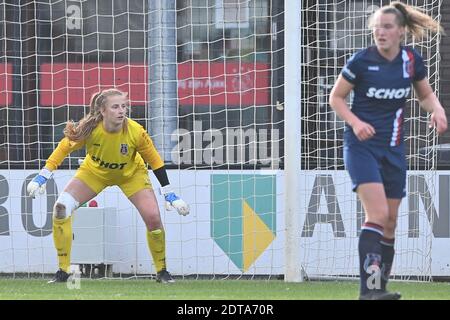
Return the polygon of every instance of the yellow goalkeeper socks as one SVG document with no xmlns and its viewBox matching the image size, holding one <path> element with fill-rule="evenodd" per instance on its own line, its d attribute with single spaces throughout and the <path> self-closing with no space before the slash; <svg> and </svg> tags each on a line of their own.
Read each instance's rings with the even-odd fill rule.
<svg viewBox="0 0 450 320">
<path fill-rule="evenodd" d="M 166 268 L 165 255 L 165 233 L 163 229 L 157 229 L 152 231 L 147 231 L 147 240 L 148 244 L 155 266 L 156 271 L 158 272 Z"/>
<path fill-rule="evenodd" d="M 65 219 L 59 219 L 53 218 L 53 238 L 55 247 L 57 251 L 59 268 L 68 273 L 70 272 L 70 256 L 73 236 L 72 231 L 72 221 L 71 216 Z"/>
</svg>

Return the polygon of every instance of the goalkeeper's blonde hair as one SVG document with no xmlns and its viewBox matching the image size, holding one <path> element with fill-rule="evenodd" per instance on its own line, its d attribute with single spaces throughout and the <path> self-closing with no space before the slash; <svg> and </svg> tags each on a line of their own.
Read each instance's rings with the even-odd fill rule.
<svg viewBox="0 0 450 320">
<path fill-rule="evenodd" d="M 103 119 L 101 112 L 102 108 L 104 108 L 108 97 L 112 96 L 119 95 L 127 96 L 127 94 L 117 89 L 114 88 L 110 89 L 106 89 L 93 95 L 90 102 L 90 112 L 86 115 L 77 123 L 71 120 L 67 122 L 64 132 L 65 137 L 72 141 L 81 141 L 87 139 L 95 128 Z M 126 133 L 127 129 L 127 121 L 124 121 L 123 125 L 123 129 Z"/>
<path fill-rule="evenodd" d="M 398 25 L 405 27 L 407 32 L 411 33 L 414 38 L 423 39 L 427 35 L 427 31 L 430 31 L 434 33 L 439 33 L 446 34 L 442 26 L 430 16 L 422 12 L 419 8 L 405 4 L 399 1 L 394 1 L 387 5 L 382 7 L 375 12 L 369 19 L 369 27 L 373 28 L 373 17 L 377 14 L 388 14 L 390 13 L 395 15 Z"/>
</svg>

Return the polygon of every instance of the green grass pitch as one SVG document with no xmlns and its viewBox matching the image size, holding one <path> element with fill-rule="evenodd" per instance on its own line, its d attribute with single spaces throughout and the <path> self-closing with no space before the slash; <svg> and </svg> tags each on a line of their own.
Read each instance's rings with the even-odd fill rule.
<svg viewBox="0 0 450 320">
<path fill-rule="evenodd" d="M 68 289 L 65 283 L 47 284 L 47 279 L 14 279 L 2 278 L 0 282 L 0 299 L 15 300 L 40 299 L 49 300 L 57 299 L 68 300 L 125 300 L 129 299 L 138 300 L 243 300 L 355 300 L 358 295 L 358 281 L 311 281 L 300 283 L 286 283 L 280 280 L 179 280 L 172 284 L 160 284 L 151 279 L 107 280 L 103 279 L 99 280 L 81 279 L 80 289 Z M 410 282 L 394 282 L 389 284 L 389 289 L 393 291 L 400 291 L 404 299 L 421 300 L 450 299 L 450 283 Z"/>
</svg>

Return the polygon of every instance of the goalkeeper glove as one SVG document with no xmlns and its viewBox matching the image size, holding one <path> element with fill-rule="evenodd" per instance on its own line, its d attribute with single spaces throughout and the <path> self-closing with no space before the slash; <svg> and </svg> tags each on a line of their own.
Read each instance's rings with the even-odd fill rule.
<svg viewBox="0 0 450 320">
<path fill-rule="evenodd" d="M 45 191 L 46 187 L 45 185 L 48 179 L 52 178 L 52 172 L 48 170 L 48 169 L 44 167 L 39 173 L 39 174 L 32 179 L 27 186 L 27 191 L 30 197 L 35 198 L 36 194 L 41 193 L 39 194 L 43 194 Z"/>
<path fill-rule="evenodd" d="M 170 211 L 173 207 L 177 210 L 178 214 L 185 216 L 189 214 L 190 210 L 188 204 L 177 196 L 173 191 L 170 185 L 170 184 L 163 187 L 161 187 L 161 194 L 164 195 L 165 200 L 165 204 L 166 210 Z"/>
</svg>

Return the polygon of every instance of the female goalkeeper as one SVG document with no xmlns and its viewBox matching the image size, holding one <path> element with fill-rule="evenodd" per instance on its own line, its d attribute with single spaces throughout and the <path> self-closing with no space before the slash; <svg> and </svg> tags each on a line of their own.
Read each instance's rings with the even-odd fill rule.
<svg viewBox="0 0 450 320">
<path fill-rule="evenodd" d="M 426 78 L 426 71 L 422 57 L 412 48 L 401 46 L 407 31 L 418 39 L 428 30 L 438 33 L 442 28 L 432 18 L 413 7 L 396 1 L 377 10 L 370 18 L 369 25 L 372 29 L 375 45 L 358 52 L 350 59 L 335 83 L 330 96 L 330 105 L 346 124 L 344 135 L 344 162 L 352 181 L 353 186 L 364 207 L 366 217 L 359 237 L 360 277 L 360 299 L 399 299 L 401 294 L 385 291 L 393 261 L 395 232 L 399 206 L 405 194 L 406 176 L 406 163 L 403 136 L 404 107 L 412 85 L 423 109 L 431 113 L 431 124 L 440 135 L 448 128 L 445 112 Z M 354 95 L 351 111 L 345 99 L 353 89 Z"/>
<path fill-rule="evenodd" d="M 45 166 L 35 178 L 28 184 L 27 189 L 30 196 L 34 197 L 39 192 L 43 192 L 47 181 L 69 153 L 86 145 L 87 153 L 86 158 L 74 176 L 68 183 L 56 201 L 53 211 L 53 237 L 59 263 L 59 269 L 51 282 L 66 282 L 69 276 L 70 258 L 72 239 L 71 215 L 79 206 L 93 198 L 106 187 L 117 184 L 138 210 L 146 225 L 148 245 L 156 268 L 158 282 L 168 283 L 175 282 L 166 268 L 165 257 L 165 235 L 156 198 L 148 174 L 148 170 L 145 163 L 149 164 L 160 184 L 168 209 L 172 206 L 182 215 L 189 214 L 189 206 L 175 194 L 171 189 L 164 165 L 149 136 L 142 126 L 127 117 L 128 99 L 126 94 L 116 89 L 108 89 L 95 94 L 91 100 L 89 114 L 76 124 L 71 121 L 68 122 L 64 131 L 65 136 L 47 160 Z"/>
</svg>

